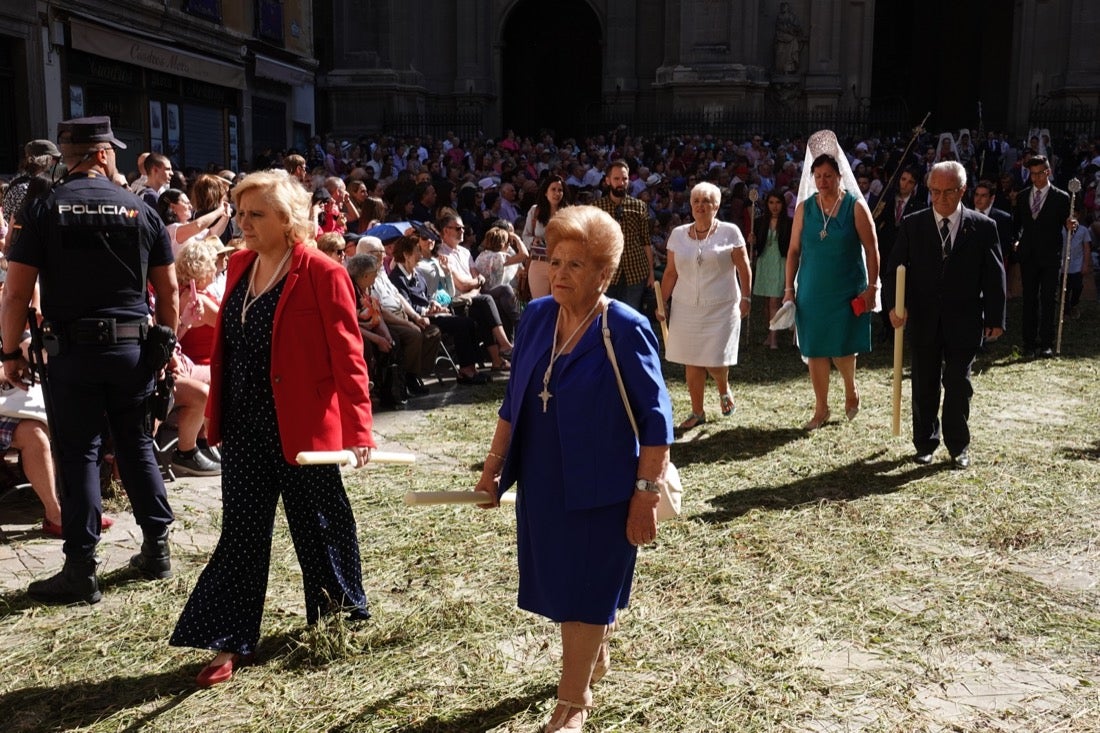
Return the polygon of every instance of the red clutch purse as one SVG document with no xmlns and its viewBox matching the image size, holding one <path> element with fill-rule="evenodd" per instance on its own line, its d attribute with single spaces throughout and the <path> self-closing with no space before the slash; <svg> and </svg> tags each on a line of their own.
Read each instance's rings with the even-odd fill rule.
<svg viewBox="0 0 1100 733">
<path fill-rule="evenodd" d="M 854 314 L 858 317 L 862 315 L 867 311 L 867 307 L 863 298 L 858 296 L 853 298 L 850 304 Z"/>
</svg>

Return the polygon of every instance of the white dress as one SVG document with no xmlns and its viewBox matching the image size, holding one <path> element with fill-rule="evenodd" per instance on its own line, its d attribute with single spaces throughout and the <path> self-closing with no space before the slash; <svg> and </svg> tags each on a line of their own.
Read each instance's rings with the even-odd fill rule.
<svg viewBox="0 0 1100 733">
<path fill-rule="evenodd" d="M 666 356 L 668 361 L 686 365 L 712 367 L 737 364 L 738 355 L 741 290 L 732 258 L 733 249 L 746 247 L 740 228 L 731 223 L 719 222 L 714 233 L 701 241 L 693 240 L 688 233 L 692 223 L 673 229 L 668 241 L 668 250 L 673 253 L 678 277 L 673 291 Z"/>
</svg>

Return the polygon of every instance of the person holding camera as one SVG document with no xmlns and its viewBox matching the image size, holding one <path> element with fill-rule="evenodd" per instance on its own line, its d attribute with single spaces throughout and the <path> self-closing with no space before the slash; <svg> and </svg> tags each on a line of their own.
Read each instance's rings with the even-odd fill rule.
<svg viewBox="0 0 1100 733">
<path fill-rule="evenodd" d="M 101 599 L 96 572 L 102 513 L 98 460 L 104 414 L 113 435 L 119 470 L 145 541 L 130 564 L 148 579 L 171 577 L 168 534 L 173 517 L 155 456 L 147 403 L 169 352 L 178 317 L 178 290 L 169 236 L 157 212 L 134 194 L 111 181 L 117 170 L 115 149 L 127 147 L 113 135 L 109 116 L 67 120 L 58 124 L 59 148 L 70 173 L 47 194 L 24 207 L 18 216 L 0 317 L 4 348 L 0 355 L 5 379 L 25 389 L 32 372 L 19 347 L 35 283 L 40 277 L 44 343 L 50 360 L 46 396 L 52 413 L 50 423 L 59 471 L 65 562 L 61 572 L 30 584 L 27 595 L 45 604 L 96 603 Z M 150 325 L 149 284 L 155 293 L 156 327 Z"/>
</svg>

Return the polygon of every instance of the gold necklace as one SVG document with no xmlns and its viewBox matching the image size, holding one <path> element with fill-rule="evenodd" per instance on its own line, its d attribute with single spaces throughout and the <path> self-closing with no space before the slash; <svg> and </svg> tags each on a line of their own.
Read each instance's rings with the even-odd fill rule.
<svg viewBox="0 0 1100 733">
<path fill-rule="evenodd" d="M 562 344 L 560 350 L 557 345 L 557 341 L 562 312 L 560 308 L 555 322 L 554 337 L 549 364 L 543 376 L 543 389 L 538 395 L 542 400 L 544 413 L 547 412 L 549 401 L 553 395 L 548 388 L 554 364 L 557 358 L 561 356 L 565 348 L 585 325 L 599 306 L 602 298 L 597 298 L 596 302 L 592 308 Z"/>
<path fill-rule="evenodd" d="M 245 293 L 242 305 L 241 318 L 241 324 L 244 325 L 248 311 L 262 295 L 272 288 L 286 263 L 287 263 L 294 248 L 288 247 L 286 252 L 283 256 L 272 275 L 262 290 L 253 295 L 250 301 L 249 297 L 251 293 L 255 288 L 255 281 L 256 275 L 259 265 L 259 256 L 256 260 L 251 271 L 248 284 L 248 288 Z"/>
</svg>

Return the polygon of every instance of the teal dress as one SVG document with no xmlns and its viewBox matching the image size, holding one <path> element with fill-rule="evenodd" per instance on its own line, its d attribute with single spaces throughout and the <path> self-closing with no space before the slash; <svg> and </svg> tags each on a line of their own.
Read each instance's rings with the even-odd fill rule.
<svg viewBox="0 0 1100 733">
<path fill-rule="evenodd" d="M 800 350 L 804 357 L 836 357 L 871 352 L 871 313 L 867 312 L 857 318 L 852 310 L 851 301 L 868 287 L 868 281 L 862 246 L 855 225 L 856 196 L 849 192 L 842 197 L 835 216 L 830 218 L 826 228 L 817 193 L 803 203 L 803 224 L 800 241 L 801 254 L 796 281 L 796 327 Z M 822 239 L 823 228 L 827 235 Z"/>
</svg>

